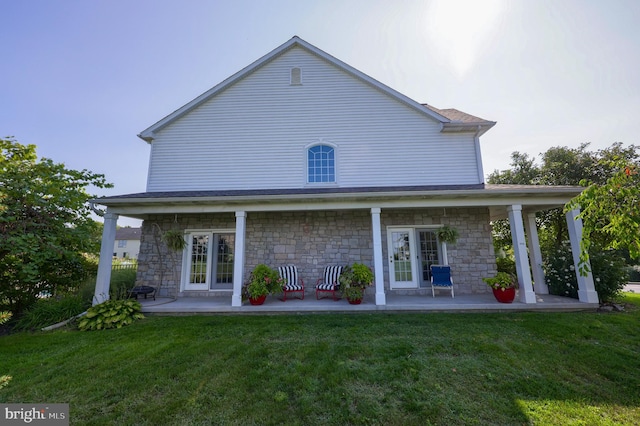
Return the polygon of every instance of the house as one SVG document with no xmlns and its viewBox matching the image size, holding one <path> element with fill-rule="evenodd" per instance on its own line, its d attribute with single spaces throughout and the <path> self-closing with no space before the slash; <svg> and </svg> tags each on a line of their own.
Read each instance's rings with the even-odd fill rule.
<svg viewBox="0 0 640 426">
<path fill-rule="evenodd" d="M 296 264 L 310 291 L 326 265 L 364 262 L 375 272 L 375 304 L 385 306 L 387 294 L 399 293 L 421 297 L 429 293 L 429 266 L 447 259 L 455 279 L 456 294 L 478 294 L 490 291 L 481 279 L 496 273 L 490 221 L 508 217 L 513 234 L 521 302 L 536 304 L 536 293 L 546 294 L 534 212 L 559 207 L 581 191 L 575 187 L 485 185 L 479 138 L 497 123 L 453 109 L 441 109 L 414 101 L 299 38 L 294 37 L 137 135 L 151 146 L 146 192 L 101 198 L 94 202 L 106 207 L 103 246 L 95 292 L 95 304 L 108 297 L 111 252 L 119 215 L 143 219 L 138 274 L 139 284 L 161 284 L 160 295 L 173 298 L 231 295 L 231 306 L 242 306 L 241 288 L 253 267 L 261 262 L 273 266 Z M 182 253 L 171 253 L 158 241 L 167 229 L 182 232 L 188 245 Z M 579 277 L 580 302 L 598 303 L 591 276 Z M 581 223 L 574 210 L 566 216 L 576 257 L 581 239 Z M 457 228 L 460 237 L 456 244 L 443 245 L 434 232 L 445 224 Z"/>
<path fill-rule="evenodd" d="M 116 230 L 115 240 L 113 248 L 113 257 L 120 259 L 137 259 L 140 249 L 141 228 L 123 227 Z"/>
</svg>

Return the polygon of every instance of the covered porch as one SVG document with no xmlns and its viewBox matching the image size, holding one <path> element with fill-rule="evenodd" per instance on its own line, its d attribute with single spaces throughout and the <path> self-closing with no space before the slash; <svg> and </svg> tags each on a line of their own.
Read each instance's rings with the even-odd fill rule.
<svg viewBox="0 0 640 426">
<path fill-rule="evenodd" d="M 578 303 L 583 310 L 599 303 L 592 276 L 578 276 L 579 300 L 550 297 L 545 283 L 534 212 L 562 206 L 581 190 L 575 187 L 481 185 L 477 187 L 357 188 L 351 190 L 254 192 L 238 191 L 231 193 L 148 193 L 114 197 L 95 201 L 107 207 L 94 304 L 108 299 L 112 248 L 119 215 L 162 222 L 163 228 L 178 227 L 189 241 L 207 237 L 215 241 L 217 233 L 226 238 L 224 248 L 229 269 L 223 287 L 215 288 L 208 283 L 194 284 L 188 281 L 191 249 L 187 249 L 173 266 L 174 276 L 160 295 L 170 296 L 173 302 L 154 305 L 153 309 L 195 312 L 209 312 L 262 311 L 242 305 L 241 290 L 252 268 L 259 263 L 266 263 L 273 267 L 286 263 L 298 264 L 307 280 L 307 296 L 304 301 L 267 304 L 263 312 L 340 310 L 342 305 L 349 310 L 457 310 L 566 309 Z M 424 288 L 414 280 L 412 288 L 399 292 L 392 265 L 395 254 L 390 246 L 391 237 L 405 236 L 415 266 L 413 272 L 418 275 L 421 261 L 416 259 L 416 232 L 437 228 L 445 223 L 462 228 L 460 242 L 449 247 L 442 243 L 440 260 L 448 261 L 457 275 L 455 299 L 448 301 L 443 296 L 432 300 L 421 292 Z M 376 276 L 366 302 L 360 307 L 352 307 L 345 302 L 320 301 L 310 298 L 314 282 L 308 278 L 319 276 L 324 265 L 362 262 L 370 266 Z M 490 237 L 489 220 L 507 217 L 511 228 L 519 287 L 517 302 L 510 307 L 497 303 L 480 278 L 495 275 L 495 259 Z M 578 267 L 582 227 L 576 211 L 566 213 L 576 272 Z M 155 272 L 147 268 L 151 280 Z"/>
</svg>

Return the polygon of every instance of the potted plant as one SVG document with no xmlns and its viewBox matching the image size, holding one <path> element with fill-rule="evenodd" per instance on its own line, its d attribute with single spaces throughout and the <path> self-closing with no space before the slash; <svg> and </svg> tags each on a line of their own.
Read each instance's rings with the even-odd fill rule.
<svg viewBox="0 0 640 426">
<path fill-rule="evenodd" d="M 162 238 L 165 243 L 170 250 L 181 252 L 186 246 L 187 244 L 182 231 L 172 230 L 168 230 L 163 234 Z"/>
<path fill-rule="evenodd" d="M 268 294 L 272 294 L 282 292 L 283 281 L 279 276 L 278 272 L 264 264 L 260 264 L 255 267 L 250 276 L 249 282 L 245 287 L 243 293 L 252 305 L 259 305 L 263 304 Z"/>
<path fill-rule="evenodd" d="M 497 300 L 502 303 L 512 303 L 515 297 L 515 291 L 517 287 L 517 281 L 514 275 L 504 272 L 498 272 L 495 277 L 486 277 L 481 279 L 490 287 L 491 287 L 494 295 Z"/>
<path fill-rule="evenodd" d="M 446 248 L 448 243 L 454 244 L 458 238 L 458 233 L 457 229 L 448 225 L 444 225 L 436 230 L 436 235 L 438 239 L 442 245 L 442 262 L 444 265 L 448 265 L 447 250 Z"/>
<path fill-rule="evenodd" d="M 452 243 L 452 244 L 456 242 L 458 238 L 458 233 L 457 229 L 452 227 L 448 225 L 445 225 L 437 229 L 436 233 L 439 240 L 444 243 Z"/>
<path fill-rule="evenodd" d="M 342 293 L 347 299 L 350 304 L 360 304 L 363 297 L 365 288 L 372 284 L 374 276 L 370 268 L 362 263 L 355 263 L 351 266 L 346 266 L 341 274 L 339 279 Z"/>
</svg>

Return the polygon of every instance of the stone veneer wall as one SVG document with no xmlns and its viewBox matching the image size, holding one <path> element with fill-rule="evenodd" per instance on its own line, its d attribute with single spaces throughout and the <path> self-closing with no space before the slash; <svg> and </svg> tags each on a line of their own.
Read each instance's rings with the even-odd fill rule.
<svg viewBox="0 0 640 426">
<path fill-rule="evenodd" d="M 392 209 L 382 210 L 381 218 L 383 253 L 383 264 L 385 276 L 385 288 L 389 288 L 388 276 L 389 271 L 386 227 L 391 226 L 423 226 L 427 227 L 447 224 L 457 229 L 459 233 L 459 238 L 455 244 L 447 244 L 448 263 L 451 267 L 456 294 L 474 294 L 491 292 L 490 288 L 482 281 L 483 277 L 494 276 L 497 270 L 489 220 L 489 212 L 487 208 L 449 208 L 445 209 L 406 209 L 398 210 Z M 416 290 L 396 290 L 400 292 L 410 294 Z"/>
<path fill-rule="evenodd" d="M 254 266 L 260 263 L 265 263 L 273 267 L 290 264 L 296 264 L 300 276 L 305 282 L 305 289 L 312 292 L 317 280 L 321 277 L 325 266 L 332 265 L 343 265 L 359 262 L 373 266 L 373 251 L 371 218 L 368 210 L 345 210 L 339 211 L 289 212 L 272 212 L 248 213 L 246 224 L 246 255 L 245 274 L 250 273 Z"/>
<path fill-rule="evenodd" d="M 138 260 L 137 283 L 141 285 L 155 285 L 162 280 L 162 285 L 159 292 L 159 296 L 178 297 L 180 287 L 182 264 L 182 253 L 170 252 L 160 240 L 161 233 L 167 230 L 176 230 L 197 229 L 201 230 L 218 229 L 235 229 L 235 213 L 218 214 L 162 215 L 153 215 L 143 222 L 141 232 L 141 245 Z"/>
<path fill-rule="evenodd" d="M 246 279 L 257 264 L 265 263 L 273 267 L 289 264 L 296 264 L 310 294 L 326 265 L 344 265 L 359 261 L 373 268 L 372 224 L 370 210 L 343 210 L 338 211 L 280 212 L 248 212 L 246 220 L 246 248 L 244 274 Z M 490 228 L 488 209 L 484 208 L 446 209 L 446 216 L 443 209 L 383 209 L 381 216 L 385 289 L 389 288 L 388 272 L 387 226 L 423 226 L 447 224 L 457 228 L 460 236 L 456 244 L 448 244 L 448 255 L 457 294 L 483 293 L 490 291 L 480 278 L 495 274 L 496 267 Z M 180 272 L 182 265 L 182 253 L 170 253 L 162 243 L 156 244 L 160 235 L 158 228 L 163 231 L 170 229 L 235 229 L 235 216 L 232 212 L 219 214 L 161 215 L 152 216 L 143 223 L 137 280 L 142 284 L 156 284 L 161 280 L 160 265 L 162 260 L 166 272 L 162 276 L 163 285 L 159 292 L 160 296 L 179 296 L 180 274 L 172 272 L 175 267 Z M 162 256 L 157 255 L 159 245 Z"/>
</svg>

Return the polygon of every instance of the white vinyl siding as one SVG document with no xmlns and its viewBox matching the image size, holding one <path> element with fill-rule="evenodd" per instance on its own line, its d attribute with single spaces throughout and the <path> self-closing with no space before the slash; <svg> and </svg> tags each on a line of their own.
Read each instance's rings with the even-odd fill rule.
<svg viewBox="0 0 640 426">
<path fill-rule="evenodd" d="M 339 149 L 337 163 L 340 187 L 470 184 L 480 183 L 473 134 L 440 134 L 440 123 L 415 110 L 301 48 L 296 47 L 273 60 L 157 133 L 152 145 L 147 191 L 302 188 L 307 182 L 307 163 L 300 160 L 306 147 L 321 139 L 331 140 Z M 290 85 L 291 70 L 294 66 L 304 70 L 304 85 Z"/>
</svg>

